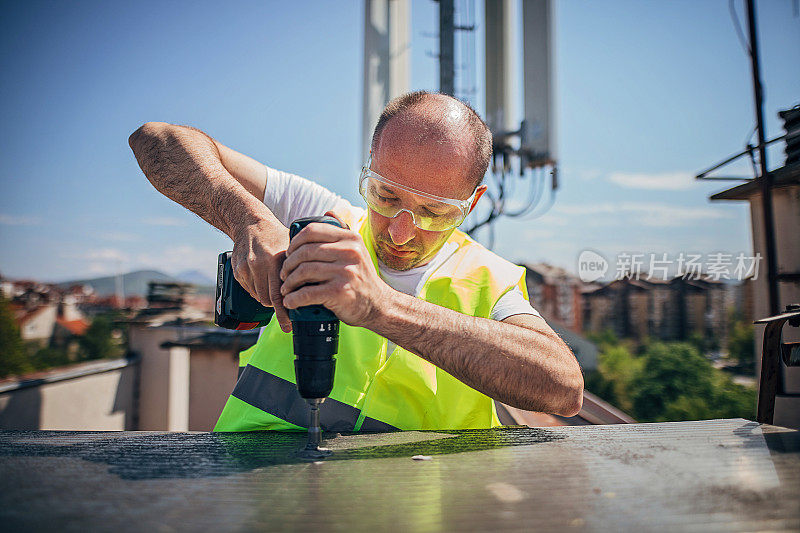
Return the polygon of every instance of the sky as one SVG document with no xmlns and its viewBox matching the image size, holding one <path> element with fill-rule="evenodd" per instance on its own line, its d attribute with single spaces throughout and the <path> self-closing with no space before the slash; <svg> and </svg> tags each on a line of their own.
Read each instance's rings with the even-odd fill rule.
<svg viewBox="0 0 800 533">
<path fill-rule="evenodd" d="M 364 156 L 361 152 L 363 2 L 18 2 L 7 6 L 0 22 L 0 114 L 0 275 L 57 282 L 149 267 L 171 273 L 194 269 L 213 275 L 218 252 L 232 248 L 229 238 L 155 190 L 143 176 L 127 144 L 128 135 L 147 120 L 194 125 L 229 146 L 268 165 L 313 179 L 359 205 L 356 181 Z M 735 182 L 695 182 L 694 174 L 743 149 L 755 125 L 749 61 L 736 35 L 727 0 L 625 1 L 573 1 L 556 3 L 555 27 L 557 152 L 561 183 L 551 210 L 536 219 L 502 219 L 496 224 L 494 250 L 511 261 L 552 263 L 576 272 L 578 255 L 589 248 L 612 260 L 618 253 L 752 252 L 748 206 L 740 202 L 710 202 L 707 197 Z M 761 0 L 757 6 L 768 139 L 782 133 L 777 111 L 800 103 L 800 21 L 796 0 Z M 412 1 L 412 89 L 438 90 L 437 4 L 431 0 Z M 481 64 L 477 64 L 473 105 L 482 113 Z M 481 9 L 477 11 L 475 40 L 479 57 L 483 35 Z M 770 151 L 770 167 L 782 164 L 780 147 Z M 725 174 L 747 175 L 748 165 L 725 169 Z M 744 25 L 743 2 L 733 2 Z"/>
</svg>

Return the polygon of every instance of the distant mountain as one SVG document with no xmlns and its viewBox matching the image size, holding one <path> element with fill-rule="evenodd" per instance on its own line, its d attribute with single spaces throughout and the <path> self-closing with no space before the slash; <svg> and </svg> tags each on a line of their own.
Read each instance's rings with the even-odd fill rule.
<svg viewBox="0 0 800 533">
<path fill-rule="evenodd" d="M 194 281 L 190 281 L 155 270 L 140 270 L 121 275 L 124 296 L 138 295 L 143 297 L 147 295 L 149 281 L 164 282 L 186 282 L 195 283 Z M 111 276 L 97 278 L 76 280 L 58 283 L 57 286 L 65 288 L 77 284 L 91 286 L 98 295 L 113 295 L 116 291 L 116 276 Z M 213 294 L 213 281 L 203 275 L 203 279 L 196 278 L 203 283 L 198 283 L 198 293 L 203 294 L 209 293 Z"/>
<path fill-rule="evenodd" d="M 176 278 L 184 282 L 202 286 L 215 285 L 215 279 L 211 276 L 216 273 L 213 270 L 209 273 L 204 272 L 197 270 L 186 270 L 175 275 Z"/>
</svg>

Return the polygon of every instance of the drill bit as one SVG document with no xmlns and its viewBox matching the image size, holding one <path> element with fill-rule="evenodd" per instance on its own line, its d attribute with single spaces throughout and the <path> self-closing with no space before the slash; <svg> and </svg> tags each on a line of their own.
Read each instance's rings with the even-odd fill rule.
<svg viewBox="0 0 800 533">
<path fill-rule="evenodd" d="M 310 409 L 310 422 L 308 431 L 309 439 L 303 454 L 305 458 L 313 459 L 317 459 L 326 457 L 332 454 L 330 450 L 320 447 L 322 434 L 319 419 L 319 405 L 325 400 L 323 399 L 307 399 Z"/>
</svg>

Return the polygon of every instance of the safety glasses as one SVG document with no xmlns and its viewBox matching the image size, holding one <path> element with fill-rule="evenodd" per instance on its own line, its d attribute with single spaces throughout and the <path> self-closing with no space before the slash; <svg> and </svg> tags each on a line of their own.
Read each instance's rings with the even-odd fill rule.
<svg viewBox="0 0 800 533">
<path fill-rule="evenodd" d="M 404 211 L 409 213 L 415 226 L 425 231 L 445 231 L 459 226 L 467 216 L 477 189 L 469 199 L 461 200 L 441 197 L 398 184 L 371 170 L 371 156 L 362 170 L 359 181 L 359 192 L 366 202 L 370 209 L 387 218 L 394 218 Z"/>
</svg>

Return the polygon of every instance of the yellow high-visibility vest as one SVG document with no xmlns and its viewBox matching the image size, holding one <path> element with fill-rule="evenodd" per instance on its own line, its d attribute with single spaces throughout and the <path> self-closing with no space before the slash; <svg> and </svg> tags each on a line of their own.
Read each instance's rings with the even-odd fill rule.
<svg viewBox="0 0 800 533">
<path fill-rule="evenodd" d="M 334 384 L 331 394 L 320 407 L 320 424 L 325 431 L 348 431 L 435 430 L 487 428 L 501 425 L 492 399 L 463 383 L 435 365 L 399 346 L 387 355 L 388 340 L 365 328 L 349 326 L 341 322 Z M 292 335 L 281 330 L 274 318 L 254 346 L 240 353 L 240 376 L 215 426 L 214 431 L 305 430 L 309 421 L 309 408 L 296 389 Z M 527 299 L 524 268 L 510 263 L 488 250 L 457 229 L 448 240 L 458 245 L 454 253 L 431 274 L 418 295 L 421 299 L 471 316 L 488 318 L 496 302 L 508 291 L 519 288 Z M 366 214 L 351 226 L 360 232 L 377 271 L 377 263 Z"/>
</svg>

